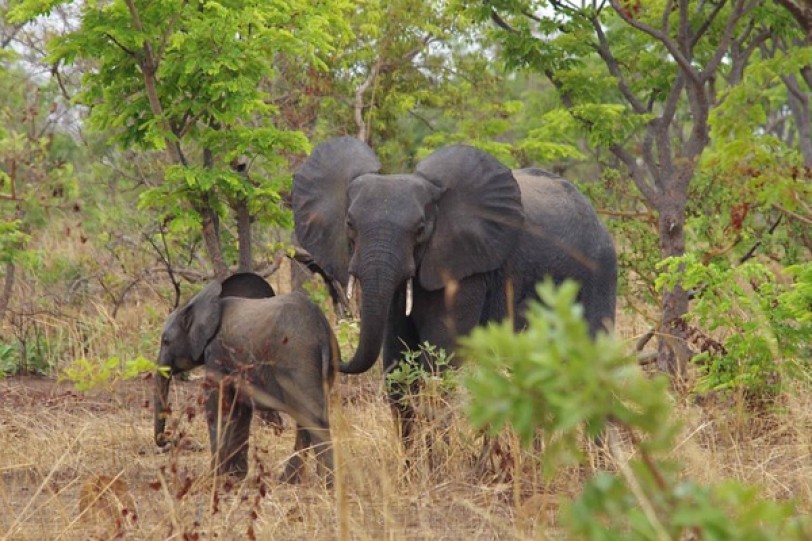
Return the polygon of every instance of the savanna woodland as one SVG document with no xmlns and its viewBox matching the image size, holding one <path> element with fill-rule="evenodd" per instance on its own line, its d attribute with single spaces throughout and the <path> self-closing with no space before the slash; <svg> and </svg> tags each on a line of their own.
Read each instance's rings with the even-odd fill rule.
<svg viewBox="0 0 812 541">
<path fill-rule="evenodd" d="M 764 540 L 812 540 L 812 131 L 812 2 L 808 0 L 196 0 L 0 0 L 0 539 L 83 539 L 417 539 Z M 410 361 L 383 375 L 380 363 L 364 375 L 339 375 L 329 393 L 335 484 L 327 487 L 308 456 L 299 485 L 278 480 L 297 435 L 289 416 L 255 415 L 245 477 L 212 474 L 202 368 L 174 378 L 166 420 L 174 439 L 160 448 L 153 439 L 153 389 L 164 320 L 213 280 L 250 270 L 266 278 L 278 294 L 301 290 L 325 312 L 346 362 L 358 346 L 360 308 L 295 239 L 292 178 L 317 145 L 341 134 L 368 143 L 388 173 L 410 172 L 436 149 L 459 143 L 482 149 L 510 168 L 540 167 L 568 179 L 585 194 L 612 236 L 618 259 L 617 315 L 613 331 L 590 339 L 574 282 L 541 282 L 520 334 L 506 320 L 477 328 L 451 354 L 426 341 L 405 360 L 434 359 L 435 372 Z M 414 391 L 400 398 L 415 411 L 413 436 L 404 447 L 384 389 L 395 381 Z"/>
</svg>

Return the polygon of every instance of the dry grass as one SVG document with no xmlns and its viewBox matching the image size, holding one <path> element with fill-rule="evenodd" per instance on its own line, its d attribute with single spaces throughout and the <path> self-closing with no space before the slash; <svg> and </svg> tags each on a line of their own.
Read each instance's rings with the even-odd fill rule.
<svg viewBox="0 0 812 541">
<path fill-rule="evenodd" d="M 337 486 L 332 492 L 322 488 L 311 460 L 303 486 L 283 485 L 276 480 L 292 447 L 292 430 L 279 435 L 256 420 L 252 431 L 251 472 L 244 482 L 219 481 L 215 484 L 208 473 L 209 461 L 203 417 L 180 418 L 179 430 L 205 450 L 182 449 L 160 454 L 152 442 L 151 386 L 147 380 L 118 384 L 114 393 L 77 394 L 69 385 L 38 378 L 7 378 L 0 387 L 0 538 L 18 540 L 112 538 L 116 533 L 127 539 L 246 539 L 251 530 L 257 539 L 351 539 L 360 540 L 483 539 L 562 539 L 555 522 L 560 503 L 576 496 L 587 471 L 568 469 L 546 482 L 538 476 L 533 454 L 520 451 L 509 437 L 501 438 L 499 450 L 485 466 L 476 460 L 481 444 L 458 414 L 451 413 L 426 431 L 435 437 L 433 468 L 419 447 L 408 470 L 377 380 L 370 375 L 343 380 L 336 390 L 332 415 L 338 467 Z M 786 415 L 746 419 L 727 407 L 677 404 L 677 412 L 686 426 L 673 454 L 684 466 L 685 476 L 710 484 L 729 477 L 763 486 L 765 496 L 777 499 L 796 498 L 806 512 L 812 507 L 812 464 L 810 460 L 810 396 L 801 395 L 788 400 Z M 196 410 L 201 386 L 197 381 L 175 383 L 173 394 L 174 411 Z"/>
<path fill-rule="evenodd" d="M 336 398 L 333 418 L 338 467 L 338 484 L 332 493 L 321 486 L 311 462 L 303 486 L 288 486 L 275 481 L 292 447 L 291 430 L 277 437 L 270 428 L 257 423 L 252 434 L 252 471 L 244 482 L 234 484 L 221 480 L 215 487 L 208 473 L 209 452 L 189 449 L 160 454 L 153 444 L 151 410 L 145 406 L 151 392 L 147 381 L 119 384 L 116 399 L 106 394 L 84 396 L 73 393 L 68 386 L 29 378 L 10 378 L 0 384 L 2 429 L 0 442 L 0 533 L 9 539 L 87 539 L 90 534 L 104 539 L 118 531 L 133 539 L 163 539 L 205 533 L 208 538 L 242 539 L 251 527 L 258 539 L 521 539 L 533 529 L 536 510 L 514 506 L 513 483 L 483 483 L 478 480 L 472 458 L 476 455 L 474 442 L 461 440 L 452 428 L 450 438 L 456 438 L 441 456 L 434 470 L 419 464 L 407 473 L 386 404 L 372 388 L 347 390 L 343 401 Z M 135 509 L 119 506 L 119 513 L 79 511 L 93 506 L 92 494 L 109 499 L 98 476 L 120 482 L 114 503 L 132 501 Z M 194 381 L 175 385 L 175 404 L 196 404 L 199 385 Z M 204 421 L 199 417 L 181 421 L 181 429 L 193 442 L 205 443 Z"/>
<path fill-rule="evenodd" d="M 568 468 L 547 481 L 539 476 L 537 458 L 531 451 L 520 451 L 511 436 L 500 437 L 495 453 L 480 461 L 481 440 L 453 407 L 422 429 L 435 440 L 431 461 L 423 447 L 416 448 L 408 470 L 383 392 L 379 373 L 350 378 L 341 377 L 333 394 L 332 420 L 337 462 L 337 485 L 331 492 L 321 486 L 311 459 L 303 485 L 289 486 L 276 481 L 294 444 L 291 429 L 279 435 L 256 419 L 252 428 L 250 471 L 244 482 L 211 479 L 207 436 L 202 415 L 179 416 L 179 412 L 199 413 L 200 380 L 174 382 L 172 400 L 180 430 L 195 445 L 160 454 L 152 441 L 151 381 L 132 381 L 86 395 L 52 379 L 10 378 L 0 381 L 0 540 L 87 539 L 215 539 L 344 540 L 517 540 L 565 538 L 556 524 L 561 504 L 577 496 L 590 468 Z M 784 397 L 783 412 L 754 416 L 737 409 L 735 403 L 675 397 L 675 412 L 685 425 L 672 456 L 683 465 L 684 475 L 704 484 L 732 478 L 761 486 L 766 497 L 777 499 L 795 498 L 804 512 L 812 512 L 812 394 L 806 388 Z M 101 301 L 81 307 L 82 315 L 71 321 L 43 315 L 39 322 L 48 342 L 64 341 L 60 364 L 82 355 L 91 358 L 153 356 L 166 306 L 159 305 L 151 284 L 144 285 L 114 319 Z M 641 321 L 625 318 L 618 324 L 618 334 L 631 341 L 647 330 Z M 284 278 L 274 277 L 275 288 L 285 291 Z M 32 296 L 21 283 L 17 299 Z"/>
</svg>

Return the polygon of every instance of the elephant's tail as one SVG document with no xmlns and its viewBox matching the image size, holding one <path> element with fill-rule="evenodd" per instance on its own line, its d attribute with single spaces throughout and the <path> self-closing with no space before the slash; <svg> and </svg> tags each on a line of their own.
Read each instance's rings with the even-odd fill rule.
<svg viewBox="0 0 812 541">
<path fill-rule="evenodd" d="M 332 387 L 341 360 L 341 354 L 337 339 L 328 322 L 325 319 L 323 322 L 329 339 L 327 347 L 322 346 L 322 375 L 323 379 L 329 387 Z"/>
</svg>

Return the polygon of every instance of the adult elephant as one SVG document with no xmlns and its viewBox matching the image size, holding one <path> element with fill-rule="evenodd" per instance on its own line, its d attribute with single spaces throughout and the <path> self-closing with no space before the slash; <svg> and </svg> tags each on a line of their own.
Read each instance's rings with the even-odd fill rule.
<svg viewBox="0 0 812 541">
<path fill-rule="evenodd" d="M 442 148 L 421 161 L 411 174 L 379 174 L 381 164 L 369 146 L 353 137 L 331 138 L 316 148 L 294 175 L 293 202 L 296 236 L 321 267 L 351 293 L 357 281 L 362 290 L 359 346 L 351 360 L 339 368 L 344 373 L 363 373 L 373 366 L 382 349 L 385 369 L 389 370 L 401 360 L 405 349 L 415 350 L 425 341 L 453 352 L 458 336 L 466 334 L 475 326 L 514 314 L 517 327 L 523 326 L 522 309 L 526 300 L 535 296 L 535 284 L 548 275 L 558 283 L 569 277 L 581 283 L 580 299 L 591 334 L 611 325 L 615 316 L 617 265 L 612 239 L 587 200 L 569 182 L 538 169 L 511 171 L 492 156 L 472 147 L 459 145 Z M 394 389 L 391 397 L 398 408 L 401 389 Z M 408 437 L 409 422 L 400 427 Z"/>
</svg>

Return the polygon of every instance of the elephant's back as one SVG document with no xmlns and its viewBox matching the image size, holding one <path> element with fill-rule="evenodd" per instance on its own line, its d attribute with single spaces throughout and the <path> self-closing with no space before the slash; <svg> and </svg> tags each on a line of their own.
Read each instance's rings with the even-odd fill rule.
<svg viewBox="0 0 812 541">
<path fill-rule="evenodd" d="M 588 199 L 570 182 L 549 172 L 534 168 L 514 171 L 514 175 L 520 187 L 525 216 L 525 227 L 520 240 L 517 255 L 520 269 L 531 269 L 535 272 L 527 272 L 514 278 L 521 280 L 521 276 L 549 275 L 558 280 L 569 277 L 585 282 L 590 281 L 592 276 L 603 268 L 612 267 L 617 263 L 612 239 Z M 532 289 L 534 285 L 528 280 L 527 288 Z"/>
<path fill-rule="evenodd" d="M 596 213 L 588 199 L 570 182 L 553 174 L 540 169 L 533 168 L 514 171 L 514 175 L 519 185 L 525 214 L 527 230 L 545 242 L 554 243 L 564 242 L 568 245 L 582 249 L 588 249 L 602 246 L 607 243 L 611 244 L 611 238 Z"/>
<path fill-rule="evenodd" d="M 240 341 L 251 350 L 266 349 L 270 346 L 303 348 L 314 347 L 330 339 L 325 329 L 326 320 L 319 308 L 302 293 L 294 292 L 269 298 L 251 299 L 231 297 L 223 300 L 223 311 L 221 335 L 233 341 Z"/>
<path fill-rule="evenodd" d="M 603 228 L 592 206 L 586 197 L 570 182 L 549 172 L 535 168 L 514 171 L 514 175 L 519 185 L 527 220 L 534 224 L 565 232 L 586 227 L 599 229 Z"/>
</svg>

